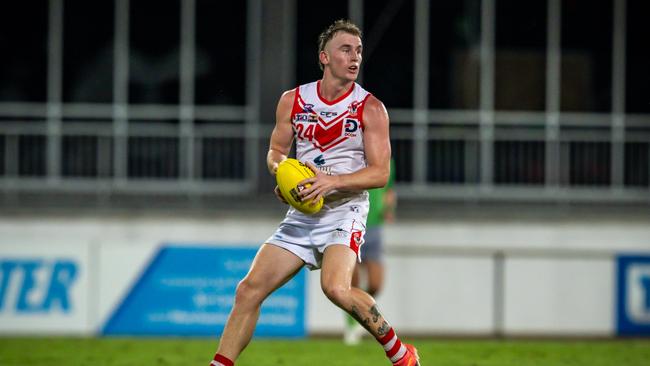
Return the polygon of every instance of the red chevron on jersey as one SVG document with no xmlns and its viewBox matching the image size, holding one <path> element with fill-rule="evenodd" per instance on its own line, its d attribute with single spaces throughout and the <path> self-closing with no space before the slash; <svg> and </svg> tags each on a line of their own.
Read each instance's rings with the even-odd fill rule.
<svg viewBox="0 0 650 366">
<path fill-rule="evenodd" d="M 363 101 L 350 103 L 347 110 L 341 114 L 333 118 L 329 121 L 325 121 L 321 116 L 317 115 L 318 121 L 314 129 L 313 138 L 312 143 L 313 141 L 314 146 L 323 151 L 325 151 L 341 142 L 349 137 L 343 130 L 345 125 L 344 120 L 346 116 L 350 115 L 350 111 L 354 111 L 355 117 L 360 106 L 362 106 L 365 101 L 364 99 Z M 301 96 L 298 96 L 298 110 L 304 113 L 308 113 L 308 116 L 315 115 L 313 109 L 314 105 L 306 103 Z"/>
<path fill-rule="evenodd" d="M 295 136 L 297 158 L 302 161 L 325 161 L 318 166 L 335 174 L 341 174 L 356 171 L 366 166 L 363 139 L 363 107 L 370 94 L 359 85 L 355 83 L 337 99 L 330 101 L 324 98 L 320 93 L 320 81 L 302 85 L 295 89 L 296 94 L 292 111 L 291 119 Z"/>
<path fill-rule="evenodd" d="M 331 121 L 324 120 L 321 116 L 314 113 L 314 105 L 306 103 L 299 94 L 297 98 L 298 111 L 305 113 L 310 117 L 315 115 L 318 121 L 314 129 L 312 140 L 313 145 L 321 151 L 325 151 L 349 138 L 352 135 L 344 133 L 344 127 L 350 122 L 344 118 L 351 116 L 357 117 L 358 111 L 361 110 L 367 98 L 361 101 L 354 101 L 350 103 L 345 111 L 341 114 L 333 112 L 327 112 L 326 115 L 333 113 Z M 355 126 L 359 127 L 360 123 Z M 356 118 L 354 121 L 358 121 Z"/>
<path fill-rule="evenodd" d="M 343 118 L 349 114 L 349 112 L 347 111 L 341 114 L 337 114 L 336 117 L 328 121 L 324 120 L 320 115 L 317 115 L 318 120 L 320 121 L 322 126 L 325 128 L 330 128 L 327 126 L 329 126 L 339 121 Z M 298 106 L 304 111 L 313 111 L 313 107 L 315 107 L 311 104 L 305 103 L 301 96 L 298 96 Z M 355 111 L 356 113 L 356 108 Z"/>
<path fill-rule="evenodd" d="M 343 133 L 343 122 L 336 123 L 337 124 L 326 129 L 322 127 L 320 123 L 316 125 L 315 129 L 314 138 L 313 142 L 315 146 L 319 148 L 323 151 L 327 149 L 327 147 L 338 139 L 342 138 L 344 139 L 345 137 Z"/>
</svg>

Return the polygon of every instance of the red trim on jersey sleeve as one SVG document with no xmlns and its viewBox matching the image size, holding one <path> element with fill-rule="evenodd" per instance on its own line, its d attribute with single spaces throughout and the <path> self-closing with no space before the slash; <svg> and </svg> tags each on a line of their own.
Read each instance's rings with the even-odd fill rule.
<svg viewBox="0 0 650 366">
<path fill-rule="evenodd" d="M 300 105 L 304 107 L 305 103 L 306 104 L 304 100 L 300 94 L 299 96 L 298 94 L 297 99 L 299 103 L 299 105 Z"/>
<path fill-rule="evenodd" d="M 295 119 L 295 115 L 298 113 L 301 113 L 304 109 L 300 106 L 299 101 L 301 98 L 299 94 L 299 87 L 295 88 L 294 98 L 291 115 L 290 117 L 292 125 Z"/>
<path fill-rule="evenodd" d="M 363 130 L 365 130 L 365 128 L 363 118 L 363 113 L 365 106 L 366 103 L 368 99 L 372 94 L 368 93 L 366 96 L 360 104 L 360 105 L 357 112 L 359 124 L 360 124 L 360 128 Z"/>
<path fill-rule="evenodd" d="M 355 87 L 355 83 L 352 83 L 352 85 L 349 90 L 344 93 L 343 95 L 332 101 L 330 101 L 326 99 L 321 95 L 320 90 L 320 85 L 321 81 L 319 79 L 317 82 L 317 94 L 320 100 L 324 103 L 331 106 L 341 101 L 347 97 L 351 94 Z"/>
</svg>

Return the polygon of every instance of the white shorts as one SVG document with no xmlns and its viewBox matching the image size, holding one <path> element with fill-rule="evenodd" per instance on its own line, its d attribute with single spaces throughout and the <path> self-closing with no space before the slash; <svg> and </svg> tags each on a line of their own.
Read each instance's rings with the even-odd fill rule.
<svg viewBox="0 0 650 366">
<path fill-rule="evenodd" d="M 322 258 L 325 249 L 331 245 L 345 245 L 355 252 L 359 261 L 362 246 L 364 241 L 365 227 L 369 205 L 368 204 L 367 195 L 363 195 L 358 198 L 333 208 L 326 206 L 318 213 L 314 215 L 305 215 L 293 209 L 289 210 L 285 218 L 276 231 L 266 242 L 284 248 L 288 250 L 303 260 L 308 268 L 312 270 L 321 268 Z"/>
</svg>

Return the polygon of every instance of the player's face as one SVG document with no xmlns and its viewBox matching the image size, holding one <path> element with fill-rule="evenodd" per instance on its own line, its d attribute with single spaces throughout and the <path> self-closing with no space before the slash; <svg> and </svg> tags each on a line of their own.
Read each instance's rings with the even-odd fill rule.
<svg viewBox="0 0 650 366">
<path fill-rule="evenodd" d="M 328 43 L 325 48 L 325 52 L 321 56 L 321 61 L 325 66 L 330 68 L 330 72 L 336 77 L 350 81 L 353 81 L 357 79 L 362 59 L 362 43 L 360 37 L 341 31 L 336 33 L 332 39 Z"/>
</svg>

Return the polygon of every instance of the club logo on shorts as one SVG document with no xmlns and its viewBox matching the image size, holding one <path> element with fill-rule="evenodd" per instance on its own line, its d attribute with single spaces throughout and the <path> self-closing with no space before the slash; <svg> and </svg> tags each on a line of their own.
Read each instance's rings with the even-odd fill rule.
<svg viewBox="0 0 650 366">
<path fill-rule="evenodd" d="M 333 237 L 337 239 L 343 239 L 347 237 L 348 233 L 348 232 L 341 228 L 336 228 L 334 232 L 332 234 Z"/>
<path fill-rule="evenodd" d="M 359 251 L 359 248 L 362 244 L 362 232 L 360 231 L 353 231 L 351 235 L 350 242 L 349 244 L 351 249 L 358 255 Z"/>
</svg>

